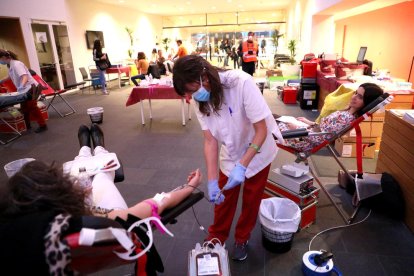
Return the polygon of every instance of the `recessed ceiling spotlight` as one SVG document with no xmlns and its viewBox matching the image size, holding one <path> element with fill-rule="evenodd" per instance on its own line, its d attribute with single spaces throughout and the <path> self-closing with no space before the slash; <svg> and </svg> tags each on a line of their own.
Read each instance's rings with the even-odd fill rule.
<svg viewBox="0 0 414 276">
<path fill-rule="evenodd" d="M 122 0 L 119 0 L 119 3 L 124 3 L 126 1 Z"/>
<path fill-rule="evenodd" d="M 191 2 L 189 1 L 186 2 L 187 5 L 191 5 Z"/>
<path fill-rule="evenodd" d="M 215 10 L 217 8 L 214 6 L 212 6 L 212 9 Z"/>
</svg>

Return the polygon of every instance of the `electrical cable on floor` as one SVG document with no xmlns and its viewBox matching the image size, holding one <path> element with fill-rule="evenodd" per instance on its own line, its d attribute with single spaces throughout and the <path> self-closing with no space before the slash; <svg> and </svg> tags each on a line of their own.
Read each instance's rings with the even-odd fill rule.
<svg viewBox="0 0 414 276">
<path fill-rule="evenodd" d="M 371 210 L 369 210 L 369 212 L 365 218 L 358 222 L 351 224 L 343 225 L 329 228 L 322 231 L 316 234 L 311 240 L 309 244 L 308 250 L 311 251 L 311 245 L 314 239 L 320 235 L 326 232 L 337 229 L 345 228 L 354 226 L 362 223 L 368 219 L 371 213 Z"/>
<path fill-rule="evenodd" d="M 207 235 L 209 234 L 201 224 L 198 219 L 194 209 L 194 204 L 192 207 L 193 214 L 196 221 L 199 226 L 200 231 L 201 230 Z M 187 186 L 192 188 L 204 193 L 202 190 L 195 186 L 188 184 L 184 184 L 172 190 L 171 192 L 181 189 L 182 189 Z M 204 195 L 203 197 L 209 202 L 211 201 Z"/>
</svg>

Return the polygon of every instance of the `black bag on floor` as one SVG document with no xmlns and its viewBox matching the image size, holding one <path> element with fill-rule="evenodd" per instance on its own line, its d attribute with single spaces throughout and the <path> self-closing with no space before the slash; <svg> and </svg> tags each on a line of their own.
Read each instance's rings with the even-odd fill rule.
<svg viewBox="0 0 414 276">
<path fill-rule="evenodd" d="M 362 205 L 372 209 L 372 210 L 383 214 L 395 219 L 403 219 L 405 212 L 405 204 L 404 200 L 399 184 L 391 175 L 387 173 L 383 173 L 381 179 L 381 183 L 382 193 L 368 198 L 360 201 Z"/>
</svg>

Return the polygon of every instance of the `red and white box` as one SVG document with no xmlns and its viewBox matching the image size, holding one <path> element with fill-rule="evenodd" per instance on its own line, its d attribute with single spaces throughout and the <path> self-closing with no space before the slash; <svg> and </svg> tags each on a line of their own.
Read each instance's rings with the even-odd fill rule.
<svg viewBox="0 0 414 276">
<path fill-rule="evenodd" d="M 301 209 L 301 221 L 299 226 L 301 230 L 302 229 L 308 227 L 314 223 L 316 219 L 316 206 L 318 202 L 317 199 L 319 194 L 320 188 L 312 187 L 308 193 L 304 194 L 297 194 L 282 186 L 270 180 L 268 180 L 264 190 L 263 198 L 267 198 L 276 196 L 279 197 L 284 197 L 290 199 L 296 203 Z"/>
<path fill-rule="evenodd" d="M 42 117 L 46 120 L 48 120 L 49 116 L 48 115 L 47 107 L 45 103 L 41 101 L 37 101 L 37 105 L 39 108 L 42 114 Z M 31 116 L 30 115 L 30 120 L 33 121 L 37 121 Z"/>
<path fill-rule="evenodd" d="M 22 113 L 16 108 L 12 107 L 11 107 L 1 110 L 0 115 L 0 116 L 3 120 L 0 120 L 0 132 L 5 133 L 12 133 L 16 131 L 14 130 L 3 121 L 5 121 L 13 127 L 17 129 L 19 132 L 26 131 L 26 125 L 24 121 L 24 117 Z"/>
<path fill-rule="evenodd" d="M 297 87 L 294 87 L 286 86 L 284 87 L 283 88 L 283 94 L 282 98 L 284 103 L 287 104 L 296 104 L 297 92 L 298 91 Z"/>
</svg>

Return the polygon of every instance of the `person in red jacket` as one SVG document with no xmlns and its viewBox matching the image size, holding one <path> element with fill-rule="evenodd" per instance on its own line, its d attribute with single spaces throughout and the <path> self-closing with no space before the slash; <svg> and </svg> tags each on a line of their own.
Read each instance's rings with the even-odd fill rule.
<svg viewBox="0 0 414 276">
<path fill-rule="evenodd" d="M 248 39 L 242 43 L 239 47 L 239 52 L 241 49 L 242 55 L 242 70 L 247 73 L 253 76 L 253 75 L 255 71 L 255 65 L 257 61 L 258 49 L 258 45 L 256 41 L 254 39 L 254 32 L 249 31 L 248 35 Z"/>
</svg>

